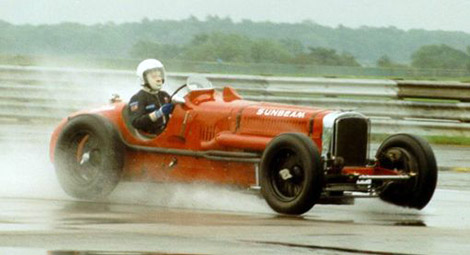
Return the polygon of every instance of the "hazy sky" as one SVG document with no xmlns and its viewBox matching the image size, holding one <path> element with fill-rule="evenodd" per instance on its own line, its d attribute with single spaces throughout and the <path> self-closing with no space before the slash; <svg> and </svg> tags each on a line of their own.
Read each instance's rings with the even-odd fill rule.
<svg viewBox="0 0 470 255">
<path fill-rule="evenodd" d="M 0 0 L 0 19 L 15 24 L 48 24 L 69 21 L 90 24 L 112 21 L 119 23 L 133 21 L 139 21 L 146 17 L 150 19 L 183 19 L 193 15 L 203 20 L 207 15 L 230 16 L 235 22 L 245 18 L 257 21 L 290 22 L 300 22 L 304 20 L 311 20 L 323 25 L 334 26 L 341 24 L 348 27 L 371 26 L 394 26 L 401 29 L 420 28 L 431 30 L 446 30 L 470 32 L 470 0 L 284 0 L 170 0 L 165 1 L 155 0 L 10 0 Z"/>
</svg>

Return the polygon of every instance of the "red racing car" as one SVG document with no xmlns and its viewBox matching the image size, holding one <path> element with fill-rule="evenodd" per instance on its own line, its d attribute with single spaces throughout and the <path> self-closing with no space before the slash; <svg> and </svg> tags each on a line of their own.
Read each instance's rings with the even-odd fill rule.
<svg viewBox="0 0 470 255">
<path fill-rule="evenodd" d="M 50 145 L 50 156 L 60 183 L 67 194 L 80 199 L 98 199 L 107 196 L 120 181 L 151 180 L 157 182 L 183 182 L 204 181 L 238 186 L 242 188 L 259 190 L 268 203 L 276 212 L 295 215 L 305 213 L 317 203 L 331 199 L 364 196 L 378 196 L 383 200 L 396 205 L 420 209 L 424 208 L 433 196 L 437 180 L 437 165 L 432 149 L 425 140 L 415 135 L 403 134 L 392 135 L 382 143 L 374 157 L 369 157 L 370 120 L 360 113 L 243 100 L 241 96 L 231 87 L 225 87 L 222 92 L 216 91 L 207 79 L 199 77 L 190 77 L 185 85 L 181 86 L 173 98 L 176 106 L 164 131 L 158 137 L 142 133 L 131 126 L 126 103 L 116 100 L 101 108 L 77 112 L 64 119 L 53 132 Z"/>
</svg>

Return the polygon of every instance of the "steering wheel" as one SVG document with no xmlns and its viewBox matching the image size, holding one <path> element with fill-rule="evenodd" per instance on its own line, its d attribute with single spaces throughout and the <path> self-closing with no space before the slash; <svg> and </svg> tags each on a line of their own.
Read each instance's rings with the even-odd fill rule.
<svg viewBox="0 0 470 255">
<path fill-rule="evenodd" d="M 184 84 L 182 85 L 175 90 L 170 97 L 170 102 L 171 102 L 174 96 L 180 91 L 184 88 L 187 87 L 187 84 Z"/>
</svg>

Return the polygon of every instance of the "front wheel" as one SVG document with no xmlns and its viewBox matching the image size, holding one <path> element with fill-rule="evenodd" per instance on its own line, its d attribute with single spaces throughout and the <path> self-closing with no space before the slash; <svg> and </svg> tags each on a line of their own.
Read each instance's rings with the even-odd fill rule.
<svg viewBox="0 0 470 255">
<path fill-rule="evenodd" d="M 436 188 L 438 171 L 434 154 L 429 144 L 422 138 L 417 136 L 406 134 L 397 134 L 389 137 L 382 143 L 377 152 L 376 157 L 380 166 L 387 169 L 396 170 L 401 170 L 404 174 L 408 174 L 411 178 L 406 181 L 389 183 L 380 194 L 380 198 L 384 201 L 397 205 L 412 208 L 421 209 L 425 207 L 431 199 Z"/>
<path fill-rule="evenodd" d="M 262 156 L 261 163 L 261 189 L 263 196 L 272 209 L 280 213 L 297 215 L 302 214 L 311 209 L 318 200 L 323 189 L 323 177 L 324 175 L 320 155 L 313 141 L 305 135 L 297 133 L 287 133 L 275 137 L 267 146 Z"/>
</svg>

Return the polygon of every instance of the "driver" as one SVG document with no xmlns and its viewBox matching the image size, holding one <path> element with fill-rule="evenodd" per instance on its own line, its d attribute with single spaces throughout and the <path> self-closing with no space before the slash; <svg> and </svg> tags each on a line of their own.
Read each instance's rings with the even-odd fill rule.
<svg viewBox="0 0 470 255">
<path fill-rule="evenodd" d="M 143 88 L 131 98 L 128 109 L 131 122 L 133 127 L 146 133 L 155 134 L 161 133 L 164 129 L 169 119 L 169 116 L 173 110 L 174 106 L 170 101 L 170 97 L 169 94 L 161 90 L 161 88 L 165 81 L 165 69 L 162 63 L 155 59 L 146 59 L 138 65 L 136 73 Z"/>
</svg>

